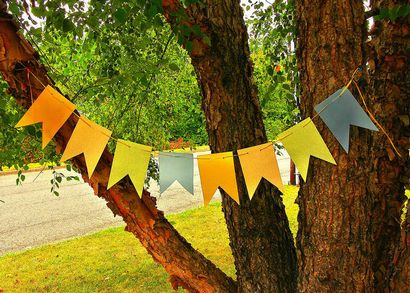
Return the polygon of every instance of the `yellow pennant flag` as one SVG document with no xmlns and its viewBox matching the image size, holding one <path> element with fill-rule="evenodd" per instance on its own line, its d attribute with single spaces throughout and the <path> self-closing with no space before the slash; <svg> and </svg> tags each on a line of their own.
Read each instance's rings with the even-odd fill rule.
<svg viewBox="0 0 410 293">
<path fill-rule="evenodd" d="M 303 179 L 306 180 L 308 171 L 310 155 L 336 165 L 335 161 L 326 145 L 316 127 L 309 117 L 298 124 L 289 129 L 278 136 L 277 140 L 281 141 L 298 169 Z"/>
<path fill-rule="evenodd" d="M 90 179 L 111 135 L 111 131 L 91 121 L 84 117 L 80 117 L 67 145 L 61 159 L 61 163 L 67 160 L 83 153 L 84 155 L 87 167 L 88 175 Z"/>
<path fill-rule="evenodd" d="M 198 156 L 198 164 L 204 200 L 204 205 L 207 206 L 219 186 L 232 198 L 239 204 L 239 198 L 235 173 L 233 156 L 232 152 L 221 153 Z"/>
<path fill-rule="evenodd" d="M 107 189 L 111 188 L 115 184 L 127 175 L 129 176 L 140 198 L 142 195 L 143 188 L 152 149 L 151 147 L 119 139 L 117 143 L 108 184 Z"/>
<path fill-rule="evenodd" d="M 15 127 L 20 127 L 42 122 L 42 148 L 44 149 L 74 111 L 76 107 L 56 90 L 50 86 L 47 86 L 20 120 Z"/>
<path fill-rule="evenodd" d="M 270 141 L 269 143 L 264 144 L 239 150 L 238 153 L 247 188 L 249 196 L 252 199 L 262 177 L 264 178 L 274 185 L 283 192 L 283 186 L 273 145 Z"/>
</svg>

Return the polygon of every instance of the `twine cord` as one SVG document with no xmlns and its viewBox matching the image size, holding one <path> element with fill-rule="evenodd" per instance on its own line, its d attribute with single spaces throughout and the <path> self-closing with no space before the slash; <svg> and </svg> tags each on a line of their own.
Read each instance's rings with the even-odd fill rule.
<svg viewBox="0 0 410 293">
<path fill-rule="evenodd" d="M 310 121 L 301 127 L 306 127 L 312 120 L 316 118 L 332 104 L 338 100 L 348 88 L 352 83 L 354 83 L 358 91 L 366 111 L 369 115 L 373 122 L 381 129 L 383 133 L 388 139 L 393 148 L 396 153 L 400 158 L 402 157 L 400 153 L 397 149 L 394 143 L 386 131 L 370 111 L 366 103 L 362 93 L 357 83 L 354 79 L 355 75 L 360 70 L 359 66 L 353 73 L 351 78 L 337 97 L 336 97 L 320 111 L 315 115 L 314 115 Z M 99 129 L 98 131 L 113 140 L 126 146 L 129 148 L 133 147 L 119 139 L 107 134 Z M 30 81 L 29 77 L 30 73 L 45 89 L 47 87 L 31 70 L 27 69 L 28 76 L 28 80 Z M 292 132 L 290 132 L 285 135 L 277 137 L 276 139 L 270 142 L 273 144 L 282 140 L 289 136 L 295 134 Z M 225 156 L 221 158 L 215 158 L 218 159 L 223 159 L 235 157 L 239 157 L 250 153 L 248 152 L 241 154 L 233 154 L 229 156 Z M 83 117 L 75 112 L 71 113 L 80 119 L 90 127 L 94 127 L 87 122 Z M 176 157 L 182 158 L 182 156 L 161 153 L 159 156 L 165 156 Z M 56 97 L 55 97 L 51 91 L 51 96 L 52 96 L 61 102 L 64 106 L 68 108 L 66 104 Z M 272 145 L 268 145 L 258 150 L 258 151 L 262 151 L 270 147 Z M 207 158 L 193 157 L 193 159 L 210 159 L 212 158 Z M 153 151 L 144 150 L 140 150 L 142 151 L 151 153 Z M 30 85 L 30 91 L 32 95 L 31 88 L 31 83 Z"/>
</svg>

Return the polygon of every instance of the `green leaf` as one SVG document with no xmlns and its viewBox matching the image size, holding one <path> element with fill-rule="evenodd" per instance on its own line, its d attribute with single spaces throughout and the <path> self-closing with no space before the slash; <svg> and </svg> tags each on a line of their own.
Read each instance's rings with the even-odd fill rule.
<svg viewBox="0 0 410 293">
<path fill-rule="evenodd" d="M 274 70 L 272 66 L 268 66 L 267 68 L 267 72 L 271 77 L 274 73 Z"/>
<path fill-rule="evenodd" d="M 202 38 L 203 42 L 209 46 L 211 46 L 211 40 L 208 35 L 204 35 Z"/>
<path fill-rule="evenodd" d="M 185 45 L 186 50 L 190 53 L 191 53 L 193 49 L 193 45 L 192 41 L 187 41 Z"/>
<path fill-rule="evenodd" d="M 282 85 L 283 89 L 290 91 L 291 91 L 290 85 L 287 83 L 283 83 Z"/>
<path fill-rule="evenodd" d="M 400 6 L 399 13 L 398 12 L 399 16 L 400 17 L 404 17 L 410 14 L 410 5 L 408 4 L 407 4 L 405 5 Z"/>
<path fill-rule="evenodd" d="M 127 18 L 127 12 L 124 8 L 120 8 L 116 10 L 113 15 L 114 17 L 119 23 L 124 24 L 126 22 Z"/>
<path fill-rule="evenodd" d="M 43 17 L 47 15 L 47 11 L 45 10 L 43 6 L 39 6 L 39 7 L 32 6 L 30 10 L 31 10 L 31 13 L 35 16 L 39 18 Z"/>
<path fill-rule="evenodd" d="M 75 27 L 74 23 L 70 20 L 66 18 L 65 18 L 62 23 L 62 30 L 65 32 L 70 32 L 74 30 L 75 28 Z"/>
<path fill-rule="evenodd" d="M 55 196 L 59 196 L 59 192 L 55 191 L 53 192 Z"/>
<path fill-rule="evenodd" d="M 20 8 L 16 2 L 14 1 L 12 1 L 9 5 L 8 7 L 11 13 L 17 15 L 21 14 L 20 13 Z"/>
<path fill-rule="evenodd" d="M 169 66 L 170 69 L 174 71 L 179 71 L 180 70 L 178 66 L 179 65 L 177 65 L 174 63 L 170 63 Z"/>
</svg>

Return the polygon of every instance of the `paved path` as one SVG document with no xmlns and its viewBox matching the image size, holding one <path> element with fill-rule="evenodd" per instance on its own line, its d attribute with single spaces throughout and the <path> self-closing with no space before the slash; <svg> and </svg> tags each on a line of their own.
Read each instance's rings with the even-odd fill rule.
<svg viewBox="0 0 410 293">
<path fill-rule="evenodd" d="M 8 252 L 26 249 L 43 244 L 62 240 L 91 233 L 105 228 L 122 225 L 122 218 L 114 217 L 110 210 L 105 206 L 105 201 L 95 196 L 91 188 L 83 182 L 72 181 L 63 183 L 59 191 L 61 196 L 57 197 L 50 193 L 52 175 L 52 171 L 45 171 L 39 175 L 39 172 L 26 173 L 26 179 L 22 186 L 15 186 L 16 175 L 0 176 L 0 198 L 4 203 L 0 202 L 0 255 Z M 198 171 L 195 167 L 195 196 L 190 195 L 178 183 L 174 183 L 169 189 L 160 196 L 157 183 L 152 183 L 150 190 L 153 196 L 158 197 L 158 208 L 167 214 L 180 212 L 189 208 L 202 206 L 202 196 Z M 289 159 L 279 159 L 279 164 L 284 175 L 283 179 L 285 183 L 289 180 L 285 177 L 289 172 Z M 218 200 L 220 195 L 216 194 L 213 200 Z M 67 170 L 62 172 L 68 174 Z"/>
</svg>

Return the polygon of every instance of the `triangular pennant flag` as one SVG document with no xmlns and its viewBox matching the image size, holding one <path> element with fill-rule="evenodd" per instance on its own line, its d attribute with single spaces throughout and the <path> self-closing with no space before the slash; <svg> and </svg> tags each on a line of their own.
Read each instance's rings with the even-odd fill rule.
<svg viewBox="0 0 410 293">
<path fill-rule="evenodd" d="M 310 118 L 307 118 L 295 126 L 280 134 L 277 140 L 281 141 L 298 169 L 303 179 L 306 180 L 308 171 L 310 155 L 336 165 L 335 161 L 326 145 L 316 127 Z"/>
<path fill-rule="evenodd" d="M 270 182 L 283 192 L 283 186 L 278 165 L 275 154 L 273 144 L 271 142 L 264 144 L 239 150 L 238 153 L 247 188 L 249 196 L 252 199 L 262 177 Z"/>
<path fill-rule="evenodd" d="M 91 121 L 84 117 L 80 117 L 67 145 L 60 161 L 63 162 L 78 155 L 83 153 L 84 155 L 87 167 L 88 175 L 91 178 L 97 164 L 110 138 L 112 132 L 109 130 Z"/>
<path fill-rule="evenodd" d="M 117 143 L 107 188 L 108 189 L 125 177 L 127 175 L 129 176 L 139 196 L 142 196 L 143 189 L 151 154 L 152 149 L 151 147 L 120 139 Z"/>
<path fill-rule="evenodd" d="M 159 163 L 160 193 L 162 193 L 173 183 L 177 181 L 189 192 L 193 195 L 194 193 L 194 182 L 193 173 L 194 171 L 193 154 L 179 153 L 161 152 L 159 155 Z"/>
<path fill-rule="evenodd" d="M 232 198 L 239 204 L 239 198 L 236 179 L 233 156 L 232 152 L 221 153 L 198 156 L 198 163 L 205 207 L 210 201 L 218 187 L 220 187 Z"/>
<path fill-rule="evenodd" d="M 350 125 L 354 125 L 360 127 L 369 129 L 374 131 L 378 131 L 378 129 L 374 124 L 366 113 L 361 107 L 349 90 L 342 88 L 337 91 L 325 100 L 316 106 L 315 105 L 315 110 L 330 130 L 346 152 L 349 152 L 349 141 Z"/>
<path fill-rule="evenodd" d="M 64 124 L 73 112 L 76 107 L 56 90 L 50 86 L 47 86 L 20 120 L 15 127 L 20 127 L 42 122 L 42 148 L 44 149 L 58 131 Z"/>
</svg>

